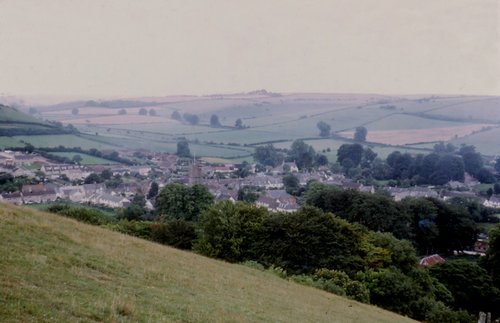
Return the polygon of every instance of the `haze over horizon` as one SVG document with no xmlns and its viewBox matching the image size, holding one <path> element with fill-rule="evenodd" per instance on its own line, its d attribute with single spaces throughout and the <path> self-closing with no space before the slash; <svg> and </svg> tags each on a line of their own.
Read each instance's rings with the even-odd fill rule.
<svg viewBox="0 0 500 323">
<path fill-rule="evenodd" d="M 443 0 L 423 2 L 414 0 L 347 1 L 343 0 L 306 2 L 302 1 L 270 2 L 261 0 L 252 2 L 223 0 L 207 2 L 191 0 L 181 2 L 153 0 L 143 3 L 122 0 L 74 2 L 51 0 L 43 2 L 3 0 L 0 6 L 0 96 L 130 97 L 193 94 L 235 93 L 264 88 L 270 91 L 289 92 L 416 94 L 500 95 L 500 1 Z"/>
</svg>

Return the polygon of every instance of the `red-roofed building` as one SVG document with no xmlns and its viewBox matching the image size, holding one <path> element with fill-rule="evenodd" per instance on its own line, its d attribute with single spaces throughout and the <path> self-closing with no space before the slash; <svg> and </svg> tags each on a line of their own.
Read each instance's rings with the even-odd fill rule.
<svg viewBox="0 0 500 323">
<path fill-rule="evenodd" d="M 437 254 L 434 254 L 423 258 L 420 260 L 419 265 L 423 267 L 429 267 L 440 263 L 444 263 L 445 261 L 446 260 Z"/>
</svg>

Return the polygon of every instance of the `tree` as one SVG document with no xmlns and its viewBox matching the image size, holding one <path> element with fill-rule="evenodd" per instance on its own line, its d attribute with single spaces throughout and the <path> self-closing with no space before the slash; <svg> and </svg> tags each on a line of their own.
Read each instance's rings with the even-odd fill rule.
<svg viewBox="0 0 500 323">
<path fill-rule="evenodd" d="M 300 186 L 299 179 L 295 176 L 292 174 L 288 174 L 283 177 L 283 182 L 285 189 L 288 194 L 295 195 L 300 195 Z"/>
<path fill-rule="evenodd" d="M 238 195 L 237 197 L 238 201 L 253 203 L 259 198 L 259 195 L 255 188 L 247 186 L 244 186 L 238 190 Z"/>
<path fill-rule="evenodd" d="M 171 115 L 171 118 L 175 120 L 181 121 L 182 119 L 182 117 L 180 113 L 178 112 L 180 111 L 175 110 L 177 111 L 173 111 Z"/>
<path fill-rule="evenodd" d="M 498 224 L 490 230 L 488 235 L 489 241 L 489 247 L 486 252 L 486 256 L 481 260 L 484 266 L 492 276 L 494 280 L 495 286 L 500 289 L 500 225 Z"/>
<path fill-rule="evenodd" d="M 205 255 L 226 260 L 232 262 L 238 262 L 256 258 L 252 247 L 257 239 L 257 235 L 261 229 L 262 224 L 268 213 L 266 209 L 242 202 L 233 203 L 229 201 L 222 201 L 205 210 L 201 215 L 199 223 L 200 232 L 199 237 L 194 246 L 195 250 Z"/>
<path fill-rule="evenodd" d="M 354 140 L 360 142 L 365 142 L 366 140 L 367 133 L 367 129 L 365 127 L 361 126 L 356 128 L 354 136 Z"/>
<path fill-rule="evenodd" d="M 123 109 L 118 110 L 118 115 L 126 115 L 127 114 L 127 110 L 126 110 L 122 108 Z"/>
<path fill-rule="evenodd" d="M 413 161 L 413 159 L 411 155 L 407 153 L 402 154 L 398 151 L 395 151 L 388 155 L 386 160 L 387 164 L 392 168 L 391 177 L 393 179 L 406 179 L 411 177 L 411 172 L 410 172 Z"/>
<path fill-rule="evenodd" d="M 111 179 L 113 175 L 112 171 L 108 169 L 104 169 L 100 174 L 100 176 L 103 180 L 107 180 Z"/>
<path fill-rule="evenodd" d="M 475 176 L 479 182 L 484 183 L 491 184 L 496 182 L 496 178 L 495 177 L 490 171 L 483 167 L 477 171 Z"/>
<path fill-rule="evenodd" d="M 312 167 L 314 163 L 316 154 L 314 148 L 301 140 L 295 140 L 292 144 L 291 148 L 288 154 L 288 158 L 292 161 L 294 161 L 299 169 L 308 169 Z"/>
<path fill-rule="evenodd" d="M 458 153 L 462 156 L 464 167 L 465 167 L 465 171 L 474 176 L 476 176 L 478 171 L 483 167 L 483 161 L 481 155 L 475 151 L 475 147 L 472 145 L 462 145 Z"/>
<path fill-rule="evenodd" d="M 29 114 L 34 115 L 38 113 L 38 110 L 36 108 L 32 107 L 30 107 L 29 110 Z"/>
<path fill-rule="evenodd" d="M 75 107 L 75 108 L 72 109 L 71 113 L 74 115 L 78 115 L 79 113 L 79 109 Z"/>
<path fill-rule="evenodd" d="M 158 194 L 159 190 L 159 186 L 154 180 L 151 184 L 150 188 L 148 192 L 147 197 L 148 199 L 152 199 L 156 197 Z"/>
<path fill-rule="evenodd" d="M 177 143 L 177 155 L 180 157 L 190 157 L 190 151 L 188 142 L 186 140 L 182 140 Z"/>
<path fill-rule="evenodd" d="M 78 164 L 80 164 L 82 160 L 82 159 L 81 155 L 77 154 L 73 156 L 72 161 Z"/>
<path fill-rule="evenodd" d="M 471 313 L 478 313 L 479 311 L 499 313 L 499 298 L 500 294 L 498 289 L 494 288 L 492 278 L 485 270 L 475 263 L 467 260 L 449 260 L 444 263 L 430 267 L 430 272 L 432 276 L 436 278 L 450 290 L 454 296 L 453 307 L 457 309 L 466 309 Z"/>
<path fill-rule="evenodd" d="M 274 213 L 265 218 L 252 247 L 254 259 L 265 265 L 279 266 L 292 273 L 302 273 L 321 268 L 342 270 L 349 274 L 355 273 L 364 267 L 363 258 L 364 252 L 362 248 L 363 233 L 360 229 L 333 215 L 310 206 L 305 206 L 296 212 L 290 213 Z"/>
<path fill-rule="evenodd" d="M 235 127 L 239 129 L 242 129 L 244 127 L 243 124 L 242 120 L 243 119 L 239 118 L 235 121 Z"/>
<path fill-rule="evenodd" d="M 90 173 L 85 179 L 84 182 L 85 184 L 89 184 L 102 183 L 103 181 L 99 175 L 94 173 Z"/>
<path fill-rule="evenodd" d="M 499 173 L 500 173 L 500 158 L 499 156 L 496 160 L 495 165 L 494 167 L 496 172 Z"/>
<path fill-rule="evenodd" d="M 196 234 L 194 224 L 181 219 L 182 220 L 173 220 L 167 223 L 156 222 L 151 225 L 151 237 L 154 241 L 172 246 L 176 248 L 183 249 L 191 249 L 193 241 L 196 239 Z"/>
<path fill-rule="evenodd" d="M 331 126 L 325 122 L 323 121 L 321 121 L 317 123 L 317 126 L 320 131 L 320 136 L 322 137 L 326 137 L 330 136 L 330 134 Z"/>
<path fill-rule="evenodd" d="M 275 167 L 279 165 L 283 160 L 283 156 L 276 150 L 272 144 L 267 144 L 269 145 L 255 147 L 255 151 L 253 156 L 256 161 L 263 165 Z"/>
<path fill-rule="evenodd" d="M 248 177 L 251 173 L 251 166 L 248 162 L 244 161 L 244 162 L 240 164 L 234 174 L 241 178 L 243 178 Z"/>
<path fill-rule="evenodd" d="M 156 213 L 169 221 L 176 219 L 182 219 L 186 221 L 191 221 L 196 222 L 201 212 L 209 207 L 213 202 L 213 197 L 205 186 L 197 184 L 190 187 L 176 183 L 165 185 L 156 198 Z"/>
<path fill-rule="evenodd" d="M 433 147 L 434 152 L 439 153 L 453 153 L 456 149 L 456 148 L 453 144 L 449 143 L 445 144 L 444 142 L 440 142 L 436 144 Z"/>
<path fill-rule="evenodd" d="M 218 116 L 216 114 L 212 114 L 211 118 L 210 119 L 210 125 L 213 127 L 219 127 L 221 126 Z"/>
<path fill-rule="evenodd" d="M 199 122 L 199 118 L 196 114 L 184 113 L 183 116 L 184 120 L 185 120 L 192 125 L 197 125 Z"/>
<path fill-rule="evenodd" d="M 145 108 L 141 108 L 138 113 L 140 115 L 147 115 L 148 112 L 147 111 Z"/>
<path fill-rule="evenodd" d="M 149 111 L 149 115 L 152 116 L 156 116 L 157 115 L 156 110 L 151 108 Z"/>
<path fill-rule="evenodd" d="M 359 144 L 342 144 L 337 151 L 337 160 L 340 164 L 344 166 L 343 163 L 346 159 L 349 159 L 352 163 L 351 167 L 356 167 L 360 164 L 363 154 L 363 147 Z"/>
</svg>

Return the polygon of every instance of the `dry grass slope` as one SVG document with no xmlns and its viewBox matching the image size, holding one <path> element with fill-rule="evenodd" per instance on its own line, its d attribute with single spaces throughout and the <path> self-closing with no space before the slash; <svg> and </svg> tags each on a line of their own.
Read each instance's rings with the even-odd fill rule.
<svg viewBox="0 0 500 323">
<path fill-rule="evenodd" d="M 411 320 L 377 308 L 332 295 L 322 291 L 288 282 L 269 273 L 206 258 L 192 253 L 181 251 L 84 224 L 65 218 L 32 210 L 0 204 L 0 322 L 86 322 L 90 321 L 151 322 L 252 322 L 256 321 L 281 322 L 403 322 Z"/>
</svg>

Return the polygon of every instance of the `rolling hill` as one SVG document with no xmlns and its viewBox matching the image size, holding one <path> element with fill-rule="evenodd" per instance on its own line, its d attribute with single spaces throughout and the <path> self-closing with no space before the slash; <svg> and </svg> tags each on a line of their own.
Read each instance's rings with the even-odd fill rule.
<svg viewBox="0 0 500 323">
<path fill-rule="evenodd" d="M 70 131 L 57 124 L 43 121 L 9 106 L 0 105 L 0 136 L 30 135 L 38 135 L 61 134 L 70 133 Z"/>
<path fill-rule="evenodd" d="M 359 303 L 308 287 L 289 282 L 269 273 L 239 265 L 229 264 L 124 235 L 104 229 L 87 225 L 54 215 L 8 205 L 0 204 L 0 255 L 0 317 L 2 322 L 51 321 L 65 322 L 88 321 L 217 322 L 269 321 L 276 322 L 403 322 L 411 320 L 369 305 Z"/>
<path fill-rule="evenodd" d="M 99 140 L 132 149 L 137 147 L 157 151 L 174 152 L 178 138 L 186 138 L 192 145 L 191 149 L 197 156 L 214 157 L 237 161 L 245 160 L 250 161 L 254 146 L 266 143 L 279 144 L 280 148 L 289 148 L 294 140 L 301 139 L 312 145 L 317 150 L 323 150 L 330 160 L 336 160 L 336 148 L 345 143 L 350 143 L 356 127 L 363 126 L 368 129 L 368 143 L 383 159 L 390 151 L 397 150 L 416 154 L 429 151 L 435 143 L 441 141 L 450 142 L 457 146 L 463 143 L 475 144 L 481 153 L 492 156 L 500 154 L 499 146 L 492 140 L 483 145 L 483 137 L 493 138 L 500 127 L 500 98 L 492 96 L 389 96 L 367 94 L 274 93 L 261 90 L 248 93 L 199 96 L 144 98 L 134 98 L 112 101 L 69 102 L 51 106 L 36 106 L 44 118 L 74 125 L 83 133 L 94 136 L 98 135 Z M 176 111 L 181 115 L 186 113 L 199 115 L 199 123 L 191 124 L 183 120 L 175 120 L 170 116 Z M 332 136 L 325 138 L 320 137 L 316 124 L 322 120 L 331 126 Z M 216 114 L 222 127 L 210 127 L 210 117 Z M 155 110 L 153 115 L 139 115 L 140 109 Z M 79 103 L 79 115 L 73 115 L 70 110 Z M 244 127 L 240 128 L 234 126 L 237 119 L 242 119 Z M 118 107 L 127 112 L 118 116 Z"/>
</svg>

